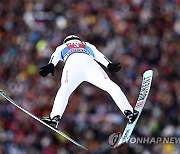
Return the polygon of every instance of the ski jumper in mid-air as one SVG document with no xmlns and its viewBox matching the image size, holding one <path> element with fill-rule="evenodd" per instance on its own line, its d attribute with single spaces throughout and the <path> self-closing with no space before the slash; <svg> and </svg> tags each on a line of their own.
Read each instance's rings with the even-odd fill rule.
<svg viewBox="0 0 180 154">
<path fill-rule="evenodd" d="M 109 93 L 113 99 L 116 104 L 128 120 L 128 123 L 132 123 L 136 118 L 138 116 L 138 112 L 132 108 L 126 97 L 122 91 L 121 91 L 120 87 L 111 80 L 106 73 L 98 63 L 98 62 L 105 66 L 111 72 L 115 72 L 119 71 L 121 67 L 119 63 L 113 63 L 106 58 L 95 46 L 87 42 L 83 42 L 78 36 L 74 35 L 70 35 L 65 38 L 62 45 L 58 46 L 55 51 L 52 55 L 49 63 L 45 66 L 41 67 L 39 72 L 40 76 L 44 77 L 51 73 L 54 77 L 54 68 L 60 60 L 65 63 L 64 68 L 62 74 L 61 82 L 61 86 L 56 95 L 53 106 L 52 110 L 49 116 L 41 118 L 41 120 L 50 125 L 56 128 L 58 127 L 58 124 L 63 114 L 68 103 L 68 100 L 72 92 L 84 81 L 86 81 L 92 84 Z"/>
</svg>

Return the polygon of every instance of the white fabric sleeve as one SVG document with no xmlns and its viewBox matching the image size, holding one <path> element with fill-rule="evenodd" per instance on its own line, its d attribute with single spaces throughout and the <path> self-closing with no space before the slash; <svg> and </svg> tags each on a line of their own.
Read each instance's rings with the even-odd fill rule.
<svg viewBox="0 0 180 154">
<path fill-rule="evenodd" d="M 60 60 L 63 61 L 61 54 L 62 49 L 63 49 L 62 45 L 60 46 L 58 46 L 53 54 L 52 54 L 50 59 L 49 62 L 50 63 L 54 64 L 55 67 L 57 64 Z"/>
<path fill-rule="evenodd" d="M 105 57 L 95 46 L 87 42 L 86 41 L 86 45 L 90 47 L 93 51 L 94 55 L 94 59 L 106 67 L 108 67 L 106 66 L 110 63 L 113 63 Z"/>
</svg>

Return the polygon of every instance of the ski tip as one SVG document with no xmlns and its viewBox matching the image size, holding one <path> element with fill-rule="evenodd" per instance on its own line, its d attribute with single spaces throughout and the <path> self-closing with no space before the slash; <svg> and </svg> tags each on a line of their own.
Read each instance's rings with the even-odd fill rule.
<svg viewBox="0 0 180 154">
<path fill-rule="evenodd" d="M 152 70 L 148 70 L 144 72 L 144 76 L 152 76 L 153 75 L 153 71 Z"/>
</svg>

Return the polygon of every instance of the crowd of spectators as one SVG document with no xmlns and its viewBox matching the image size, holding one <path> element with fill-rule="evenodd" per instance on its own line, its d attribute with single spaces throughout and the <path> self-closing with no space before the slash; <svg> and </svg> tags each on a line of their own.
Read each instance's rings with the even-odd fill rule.
<svg viewBox="0 0 180 154">
<path fill-rule="evenodd" d="M 133 106 L 135 105 L 140 88 L 143 72 L 148 69 L 152 69 L 154 73 L 152 86 L 148 100 L 133 133 L 134 137 L 180 137 L 180 38 L 180 0 L 81 0 L 0 0 L 0 87 L 23 108 L 37 116 L 41 117 L 50 113 L 56 93 L 60 85 L 60 80 L 62 69 L 64 64 L 60 62 L 56 68 L 55 73 L 55 77 L 49 76 L 45 78 L 40 77 L 38 73 L 38 68 L 48 63 L 50 56 L 57 46 L 61 44 L 65 36 L 71 34 L 75 34 L 79 36 L 84 40 L 93 44 L 112 61 L 121 63 L 122 69 L 120 72 L 113 74 L 107 72 L 111 79 L 120 86 Z M 116 153 L 169 154 L 180 154 L 180 144 L 165 144 L 161 143 L 155 144 L 147 144 L 129 143 L 115 149 L 111 149 L 107 139 L 113 132 L 122 132 L 126 124 L 125 118 L 112 99 L 109 94 L 87 83 L 82 83 L 71 96 L 68 105 L 60 123 L 59 129 L 88 148 L 91 153 L 97 154 Z M 71 153 L 82 154 L 87 153 L 80 149 L 63 138 L 39 123 L 7 102 L 4 98 L 0 97 L 0 153 L 15 154 L 37 154 L 41 153 L 46 154 L 67 154 Z"/>
</svg>

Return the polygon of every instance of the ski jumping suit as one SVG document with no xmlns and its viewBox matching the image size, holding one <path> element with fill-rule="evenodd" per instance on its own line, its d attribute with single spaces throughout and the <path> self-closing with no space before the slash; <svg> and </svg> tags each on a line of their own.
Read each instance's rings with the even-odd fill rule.
<svg viewBox="0 0 180 154">
<path fill-rule="evenodd" d="M 62 74 L 61 82 L 61 86 L 56 95 L 53 106 L 50 116 L 52 118 L 57 115 L 58 115 L 62 116 L 68 103 L 68 101 L 69 97 L 74 90 L 84 81 L 86 81 L 92 84 L 109 93 L 121 111 L 124 113 L 125 110 L 129 110 L 133 112 L 133 109 L 123 92 L 121 90 L 119 86 L 112 81 L 110 79 L 106 73 L 96 61 L 97 61 L 106 67 L 109 63 L 109 62 L 101 52 L 97 50 L 97 48 L 93 45 L 87 42 L 82 42 L 77 40 L 68 44 L 68 43 L 58 46 L 55 51 L 52 55 L 50 60 L 49 63 L 53 63 L 55 67 L 60 60 L 66 63 L 65 64 Z"/>
</svg>

